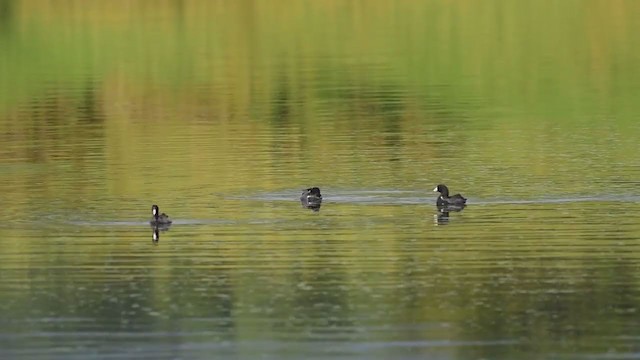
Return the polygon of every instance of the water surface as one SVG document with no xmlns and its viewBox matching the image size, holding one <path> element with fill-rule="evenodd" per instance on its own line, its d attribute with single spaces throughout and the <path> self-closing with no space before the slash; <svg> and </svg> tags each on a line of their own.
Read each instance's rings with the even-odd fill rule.
<svg viewBox="0 0 640 360">
<path fill-rule="evenodd" d="M 3 359 L 198 359 L 220 358 L 309 359 L 441 359 L 638 358 L 640 195 L 638 28 L 639 3 L 606 1 L 513 3 L 494 1 L 455 4 L 430 1 L 418 4 L 399 1 L 335 2 L 285 1 L 277 7 L 255 1 L 193 1 L 121 4 L 104 1 L 52 4 L 35 1 L 7 1 L 0 8 L 0 179 L 0 347 Z M 441 182 L 470 199 L 462 212 L 439 213 L 432 188 Z M 301 189 L 320 186 L 324 200 L 318 212 L 300 207 Z M 148 222 L 154 202 L 175 221 L 170 228 L 154 230 Z"/>
</svg>

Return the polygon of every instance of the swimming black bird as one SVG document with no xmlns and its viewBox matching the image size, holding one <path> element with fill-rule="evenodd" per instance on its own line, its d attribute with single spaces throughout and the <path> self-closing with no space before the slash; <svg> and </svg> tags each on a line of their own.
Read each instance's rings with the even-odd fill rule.
<svg viewBox="0 0 640 360">
<path fill-rule="evenodd" d="M 440 183 L 433 191 L 442 194 L 438 198 L 436 203 L 437 207 L 463 208 L 466 204 L 466 198 L 459 194 L 456 194 L 452 196 L 449 196 L 449 191 L 446 185 Z"/>
<path fill-rule="evenodd" d="M 312 209 L 316 211 L 320 208 L 322 201 L 322 196 L 318 187 L 314 187 L 303 190 L 300 200 L 303 207 Z"/>
<path fill-rule="evenodd" d="M 159 208 L 156 204 L 152 205 L 152 217 L 149 223 L 153 226 L 167 226 L 171 224 L 172 222 L 169 217 L 169 216 L 164 213 L 160 214 L 159 213 Z"/>
</svg>

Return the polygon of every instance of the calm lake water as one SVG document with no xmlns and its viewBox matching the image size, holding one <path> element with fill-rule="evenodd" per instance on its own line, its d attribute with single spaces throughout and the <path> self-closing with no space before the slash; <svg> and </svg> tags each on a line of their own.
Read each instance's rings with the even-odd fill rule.
<svg viewBox="0 0 640 360">
<path fill-rule="evenodd" d="M 0 5 L 0 358 L 13 359 L 640 359 L 640 58 L 640 1 L 447 2 L 443 1 L 261 1 L 55 2 L 7 0 Z M 438 213 L 432 189 L 441 182 L 470 199 L 462 212 Z M 317 212 L 300 207 L 301 189 L 320 186 L 325 201 Z M 155 234 L 149 223 L 153 203 L 175 221 Z"/>
</svg>

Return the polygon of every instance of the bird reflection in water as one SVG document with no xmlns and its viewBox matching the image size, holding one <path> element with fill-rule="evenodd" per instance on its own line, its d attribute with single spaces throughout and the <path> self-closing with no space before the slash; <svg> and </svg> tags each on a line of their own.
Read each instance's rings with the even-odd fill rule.
<svg viewBox="0 0 640 360">
<path fill-rule="evenodd" d="M 159 228 L 155 227 L 153 229 L 152 239 L 153 243 L 158 243 L 160 238 Z"/>
<path fill-rule="evenodd" d="M 461 212 L 467 205 L 447 205 L 445 206 L 437 206 L 438 212 L 434 217 L 436 225 L 448 225 L 450 218 L 450 212 Z"/>
<path fill-rule="evenodd" d="M 320 203 L 316 204 L 303 206 L 304 208 L 309 209 L 310 209 L 314 212 L 319 212 L 321 205 Z"/>
<path fill-rule="evenodd" d="M 152 239 L 153 243 L 158 243 L 160 239 L 160 232 L 168 231 L 170 227 L 170 224 L 166 225 L 152 225 L 151 227 L 153 231 L 152 234 Z"/>
</svg>

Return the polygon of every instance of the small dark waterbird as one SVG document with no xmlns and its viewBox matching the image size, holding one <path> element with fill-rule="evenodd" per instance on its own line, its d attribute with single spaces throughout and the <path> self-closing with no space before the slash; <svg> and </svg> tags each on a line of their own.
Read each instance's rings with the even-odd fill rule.
<svg viewBox="0 0 640 360">
<path fill-rule="evenodd" d="M 314 187 L 303 190 L 300 200 L 303 207 L 312 209 L 317 210 L 320 208 L 322 201 L 322 196 L 318 187 Z"/>
<path fill-rule="evenodd" d="M 449 190 L 446 185 L 442 184 L 438 184 L 435 189 L 434 187 L 434 192 L 439 192 L 440 194 L 437 200 L 436 204 L 438 208 L 444 207 L 457 208 L 461 208 L 465 206 L 467 199 L 462 196 L 463 195 L 457 194 L 449 196 Z"/>
<path fill-rule="evenodd" d="M 158 205 L 153 204 L 155 205 L 152 205 L 152 217 L 149 223 L 153 226 L 167 226 L 171 224 L 172 222 L 169 217 L 169 216 L 164 213 L 160 214 Z"/>
</svg>

